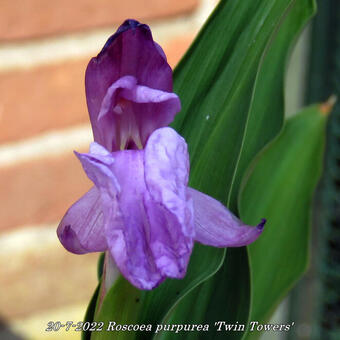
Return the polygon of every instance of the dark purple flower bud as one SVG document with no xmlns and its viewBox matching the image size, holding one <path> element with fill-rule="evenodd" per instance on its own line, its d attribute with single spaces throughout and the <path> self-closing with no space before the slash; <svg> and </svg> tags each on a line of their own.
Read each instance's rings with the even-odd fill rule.
<svg viewBox="0 0 340 340">
<path fill-rule="evenodd" d="M 160 46 L 154 42 L 149 27 L 134 20 L 128 20 L 123 23 L 115 34 L 111 36 L 98 56 L 91 59 L 87 68 L 85 78 L 87 102 L 95 141 L 111 151 L 142 148 L 145 144 L 148 137 L 155 129 L 169 125 L 173 119 L 176 113 L 180 111 L 180 102 L 178 96 L 172 92 L 172 71 Z"/>
</svg>

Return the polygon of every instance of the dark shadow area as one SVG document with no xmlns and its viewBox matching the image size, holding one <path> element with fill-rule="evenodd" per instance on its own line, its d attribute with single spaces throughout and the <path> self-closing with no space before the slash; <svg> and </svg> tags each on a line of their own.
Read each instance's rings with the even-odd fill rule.
<svg viewBox="0 0 340 340">
<path fill-rule="evenodd" d="M 3 340 L 25 340 L 22 337 L 14 333 L 10 330 L 8 326 L 4 320 L 0 319 L 0 339 Z"/>
</svg>

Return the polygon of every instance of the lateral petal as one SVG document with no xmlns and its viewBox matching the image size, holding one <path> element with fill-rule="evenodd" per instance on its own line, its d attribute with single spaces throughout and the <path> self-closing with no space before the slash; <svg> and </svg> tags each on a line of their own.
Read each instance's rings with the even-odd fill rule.
<svg viewBox="0 0 340 340">
<path fill-rule="evenodd" d="M 96 186 L 94 187 L 69 208 L 59 225 L 57 230 L 57 234 L 64 247 L 71 252 L 79 254 L 98 251 L 104 251 L 108 248 L 105 236 L 105 212 L 103 208 L 103 203 L 113 204 L 115 201 L 115 194 L 119 188 L 115 179 L 109 168 L 113 161 L 112 157 L 108 151 L 100 145 L 93 142 L 90 146 L 90 154 L 80 154 L 75 152 L 82 164 L 86 173 Z"/>
<path fill-rule="evenodd" d="M 261 223 L 255 227 L 247 226 L 229 211 L 222 203 L 209 196 L 189 187 L 189 191 L 193 199 L 194 204 L 195 226 L 196 235 L 195 240 L 203 244 L 218 247 L 238 247 L 247 245 L 255 241 L 261 235 L 266 220 L 262 219 Z"/>
<path fill-rule="evenodd" d="M 100 194 L 96 187 L 92 187 L 89 191 L 70 207 L 59 224 L 57 231 L 58 238 L 64 247 L 69 251 L 78 254 L 82 254 L 90 252 L 98 252 L 105 251 L 107 247 L 106 239 L 104 233 L 104 220 L 103 213 L 101 209 L 100 198 Z"/>
</svg>

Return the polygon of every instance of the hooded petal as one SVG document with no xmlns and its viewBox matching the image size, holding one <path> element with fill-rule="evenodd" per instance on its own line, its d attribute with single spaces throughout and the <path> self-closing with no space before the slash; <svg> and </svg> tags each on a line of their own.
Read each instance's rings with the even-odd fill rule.
<svg viewBox="0 0 340 340">
<path fill-rule="evenodd" d="M 187 186 L 189 170 L 189 162 L 186 142 L 172 128 L 161 128 L 152 133 L 147 143 L 145 150 L 144 162 L 145 170 L 145 180 L 148 191 L 144 197 L 144 201 L 148 218 L 150 222 L 150 241 L 149 241 L 157 266 L 164 275 L 171 277 L 181 278 L 185 275 L 187 266 L 193 245 L 194 230 L 193 217 L 193 203 L 187 192 Z"/>
<path fill-rule="evenodd" d="M 266 221 L 265 219 L 256 227 L 247 226 L 230 212 L 223 204 L 211 197 L 189 187 L 189 190 L 194 202 L 195 226 L 196 235 L 195 240 L 203 244 L 218 247 L 238 247 L 247 245 L 255 241 L 261 234 Z"/>
<path fill-rule="evenodd" d="M 103 136 L 97 121 L 102 102 L 110 86 L 123 76 L 130 75 L 137 79 L 138 84 L 166 92 L 172 92 L 172 72 L 170 67 L 167 62 L 163 52 L 159 45 L 154 42 L 149 27 L 132 20 L 127 20 L 107 42 L 102 50 L 97 57 L 91 59 L 86 71 L 85 79 L 87 103 L 93 130 L 95 142 L 96 141 L 104 146 Z"/>
<path fill-rule="evenodd" d="M 100 142 L 109 150 L 115 150 L 124 149 L 131 144 L 136 147 L 142 148 L 145 144 L 148 137 L 157 128 L 168 125 L 173 119 L 176 113 L 180 111 L 180 101 L 177 95 L 173 93 L 165 92 L 161 90 L 153 89 L 143 85 L 137 85 L 137 79 L 132 76 L 124 76 L 116 81 L 109 87 L 101 105 L 97 123 L 100 130 Z"/>
<path fill-rule="evenodd" d="M 95 252 L 106 251 L 107 245 L 104 233 L 104 219 L 100 203 L 100 196 L 96 186 L 89 191 L 69 208 L 59 225 L 57 231 L 58 238 L 65 248 L 69 251 L 77 254 L 81 254 L 91 252 Z"/>
</svg>

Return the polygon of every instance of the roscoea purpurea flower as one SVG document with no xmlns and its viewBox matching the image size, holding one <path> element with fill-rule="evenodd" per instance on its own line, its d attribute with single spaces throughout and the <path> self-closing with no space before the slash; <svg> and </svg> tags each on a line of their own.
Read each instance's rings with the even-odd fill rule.
<svg viewBox="0 0 340 340">
<path fill-rule="evenodd" d="M 185 140 L 174 130 L 168 126 L 180 109 L 180 99 L 172 90 L 172 71 L 161 48 L 153 39 L 149 27 L 134 20 L 127 20 L 107 42 L 97 57 L 92 58 L 87 68 L 85 80 L 87 101 L 94 138 L 89 153 L 76 153 L 87 175 L 94 184 L 93 188 L 69 208 L 58 227 L 58 236 L 65 249 L 77 254 L 106 251 L 124 277 L 139 289 L 153 289 L 166 278 L 184 278 L 193 246 L 195 241 L 215 247 L 239 247 L 253 242 L 261 234 L 265 219 L 256 227 L 246 226 L 221 203 L 210 196 L 188 187 L 189 171 L 189 156 Z"/>
</svg>

